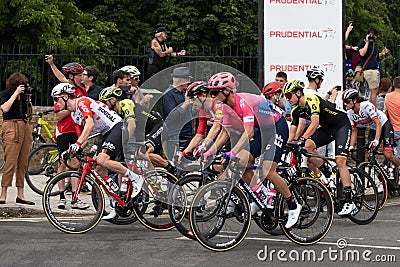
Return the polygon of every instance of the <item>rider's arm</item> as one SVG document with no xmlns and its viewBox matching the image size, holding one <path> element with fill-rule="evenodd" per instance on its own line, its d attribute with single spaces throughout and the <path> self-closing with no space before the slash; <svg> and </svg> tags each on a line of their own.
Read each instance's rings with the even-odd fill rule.
<svg viewBox="0 0 400 267">
<path fill-rule="evenodd" d="M 78 142 L 82 144 L 87 140 L 92 131 L 94 127 L 94 122 L 92 117 L 90 117 L 85 120 L 85 125 L 82 132 L 77 141 Z"/>
<path fill-rule="evenodd" d="M 306 139 L 313 135 L 319 126 L 319 115 L 312 115 L 311 118 L 311 123 L 304 134 L 301 136 L 304 137 Z"/>
<path fill-rule="evenodd" d="M 228 133 L 226 129 L 222 127 L 222 128 L 216 139 L 214 144 L 209 150 L 214 153 L 215 153 L 228 141 L 229 137 Z"/>
<path fill-rule="evenodd" d="M 253 138 L 254 134 L 254 126 L 252 125 L 245 125 L 244 128 L 245 130 L 240 138 L 236 144 L 231 150 L 235 154 L 236 154 L 247 144 L 248 144 L 250 139 Z"/>
<path fill-rule="evenodd" d="M 353 127 L 352 129 L 350 141 L 350 147 L 355 147 L 355 146 L 357 139 L 357 131 L 358 131 L 356 127 Z"/>
<path fill-rule="evenodd" d="M 135 132 L 136 128 L 136 123 L 134 118 L 129 118 L 127 121 L 127 127 L 128 125 L 127 129 L 128 127 L 129 138 L 131 138 Z"/>
<path fill-rule="evenodd" d="M 293 141 L 298 139 L 295 139 L 296 132 L 297 128 L 297 126 L 291 125 L 290 129 L 289 130 L 289 135 L 288 142 L 292 142 Z"/>
<path fill-rule="evenodd" d="M 304 132 L 306 125 L 307 121 L 303 118 L 299 118 L 299 122 L 294 136 L 293 135 L 294 140 L 298 140 L 302 135 Z"/>
<path fill-rule="evenodd" d="M 375 136 L 375 140 L 380 140 L 380 138 L 382 130 L 382 124 L 380 122 L 378 117 L 377 117 L 373 120 L 376 126 Z"/>
</svg>

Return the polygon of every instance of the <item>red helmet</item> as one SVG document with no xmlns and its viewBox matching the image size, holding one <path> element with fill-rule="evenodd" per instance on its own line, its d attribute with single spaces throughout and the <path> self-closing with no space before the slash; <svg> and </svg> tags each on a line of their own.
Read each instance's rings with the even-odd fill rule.
<svg viewBox="0 0 400 267">
<path fill-rule="evenodd" d="M 208 88 L 211 90 L 216 90 L 221 89 L 228 88 L 232 90 L 236 87 L 236 80 L 234 76 L 231 73 L 227 72 L 221 72 L 214 75 L 209 79 L 208 84 Z"/>
<path fill-rule="evenodd" d="M 265 86 L 262 91 L 262 94 L 265 95 L 271 95 L 277 92 L 283 91 L 282 90 L 282 88 L 279 82 L 274 82 L 276 81 L 272 82 L 271 82 L 266 85 Z"/>
<path fill-rule="evenodd" d="M 196 97 L 197 96 L 203 93 L 207 93 L 209 90 L 207 87 L 207 83 L 206 83 L 202 81 L 195 81 L 189 85 L 186 91 L 186 96 L 190 98 Z"/>
<path fill-rule="evenodd" d="M 66 64 L 62 67 L 63 73 L 64 75 L 68 76 L 69 74 L 76 75 L 83 73 L 84 69 L 83 68 L 79 63 L 74 62 Z"/>
</svg>

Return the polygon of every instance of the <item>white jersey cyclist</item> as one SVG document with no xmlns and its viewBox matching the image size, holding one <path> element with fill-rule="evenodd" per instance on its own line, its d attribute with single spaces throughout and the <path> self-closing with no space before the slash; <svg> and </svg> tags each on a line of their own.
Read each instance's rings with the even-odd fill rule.
<svg viewBox="0 0 400 267">
<path fill-rule="evenodd" d="M 82 97 L 76 100 L 76 111 L 72 113 L 72 117 L 75 123 L 83 127 L 87 118 L 93 118 L 94 125 L 93 132 L 96 133 L 100 133 L 104 135 L 118 123 L 122 121 L 121 117 L 115 112 L 110 110 L 109 109 L 106 104 L 94 100 L 88 97 Z"/>
<path fill-rule="evenodd" d="M 376 108 L 371 102 L 367 101 L 364 101 L 360 103 L 360 109 L 358 114 L 353 111 L 355 110 L 351 109 L 347 110 L 347 114 L 353 128 L 360 124 L 374 130 L 376 129 L 376 125 L 373 121 L 378 118 L 382 126 L 383 125 L 387 122 L 388 119 L 386 115 L 381 111 L 376 109 Z"/>
</svg>

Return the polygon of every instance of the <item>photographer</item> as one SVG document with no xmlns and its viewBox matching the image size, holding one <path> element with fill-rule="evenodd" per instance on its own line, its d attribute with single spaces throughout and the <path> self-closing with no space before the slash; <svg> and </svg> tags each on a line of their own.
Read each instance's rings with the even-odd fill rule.
<svg viewBox="0 0 400 267">
<path fill-rule="evenodd" d="M 32 143 L 32 132 L 27 119 L 29 112 L 29 99 L 32 88 L 29 86 L 27 77 L 19 71 L 10 75 L 6 82 L 6 90 L 0 92 L 0 107 L 3 113 L 2 136 L 2 140 L 4 144 L 5 164 L 3 172 L 1 185 L 2 187 L 0 199 L 0 204 L 6 204 L 7 190 L 12 184 L 12 180 L 16 168 L 16 180 L 17 194 L 16 203 L 34 205 L 35 203 L 25 199 L 24 194 L 24 180 L 28 162 L 28 157 L 31 141 Z"/>
<path fill-rule="evenodd" d="M 357 65 L 363 67 L 364 77 L 368 84 L 370 92 L 370 102 L 376 105 L 376 101 L 380 79 L 380 73 L 378 69 L 378 57 L 386 55 L 389 50 L 385 47 L 379 54 L 379 48 L 376 42 L 378 35 L 377 29 L 370 27 L 368 29 L 368 33 L 365 39 L 361 41 L 358 45 L 361 60 Z M 367 62 L 364 67 L 364 65 L 367 60 Z"/>
</svg>

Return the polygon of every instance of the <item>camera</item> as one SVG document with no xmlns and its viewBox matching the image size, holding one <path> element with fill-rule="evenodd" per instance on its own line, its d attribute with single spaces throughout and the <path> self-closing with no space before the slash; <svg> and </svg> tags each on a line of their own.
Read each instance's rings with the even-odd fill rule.
<svg viewBox="0 0 400 267">
<path fill-rule="evenodd" d="M 376 37 L 372 34 L 371 33 L 368 37 L 368 40 L 374 40 L 375 38 Z"/>
<path fill-rule="evenodd" d="M 119 88 L 124 91 L 129 91 L 131 87 L 131 85 L 129 84 L 123 84 L 119 85 Z"/>
<path fill-rule="evenodd" d="M 27 84 L 25 85 L 24 86 L 25 90 L 24 91 L 25 94 L 32 94 L 36 91 L 35 90 L 34 88 L 29 85 L 31 84 Z"/>
</svg>

